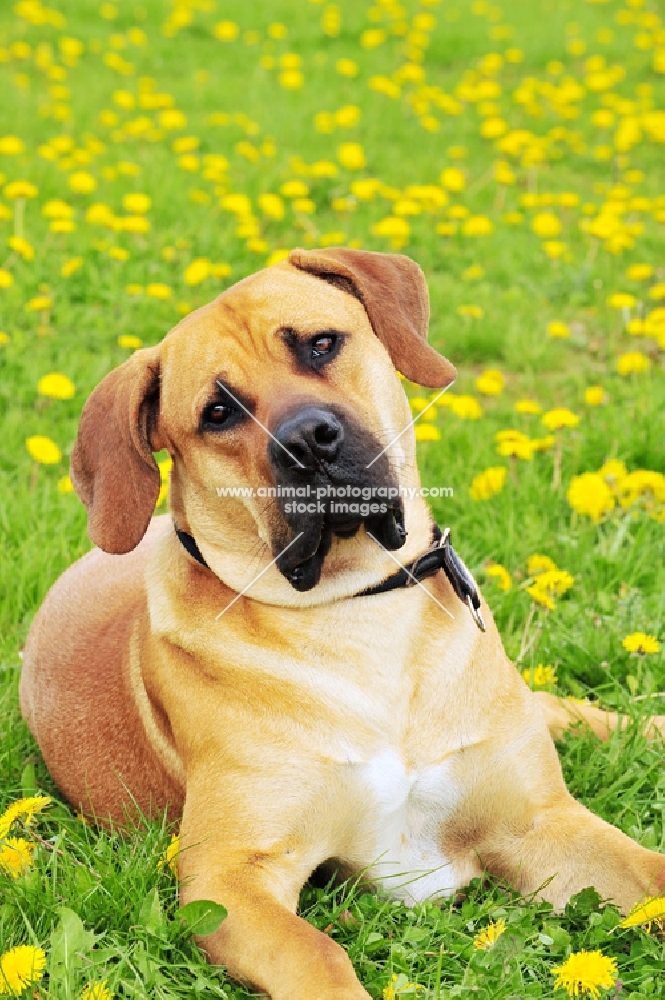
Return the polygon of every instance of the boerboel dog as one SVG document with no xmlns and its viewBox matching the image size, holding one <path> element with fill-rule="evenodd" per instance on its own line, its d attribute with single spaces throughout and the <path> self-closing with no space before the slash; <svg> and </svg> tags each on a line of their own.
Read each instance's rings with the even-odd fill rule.
<svg viewBox="0 0 665 1000">
<path fill-rule="evenodd" d="M 228 918 L 201 943 L 211 960 L 278 1000 L 360 1000 L 368 997 L 341 947 L 296 914 L 299 892 L 316 867 L 333 858 L 346 871 L 362 871 L 407 902 L 449 895 L 485 870 L 558 906 L 589 884 L 626 910 L 643 896 L 665 891 L 665 857 L 644 849 L 575 801 L 566 789 L 552 737 L 580 718 L 603 738 L 619 721 L 599 709 L 531 692 L 507 657 L 491 615 L 468 572 L 434 526 L 419 485 L 410 408 L 396 371 L 429 388 L 445 387 L 456 377 L 454 367 L 427 344 L 428 298 L 423 272 L 407 257 L 333 248 L 292 252 L 288 260 L 248 277 L 181 321 L 158 346 L 139 351 L 102 381 L 85 405 L 71 462 L 73 484 L 88 510 L 90 539 L 98 546 L 69 569 L 52 588 L 32 627 L 23 659 L 20 705 L 56 783 L 71 803 L 100 819 L 125 820 L 128 805 L 181 817 L 181 900 L 213 899 L 227 906 Z M 163 448 L 172 456 L 170 516 L 151 521 L 161 482 L 153 454 Z M 362 506 L 292 499 L 324 493 L 329 486 L 376 499 Z"/>
</svg>

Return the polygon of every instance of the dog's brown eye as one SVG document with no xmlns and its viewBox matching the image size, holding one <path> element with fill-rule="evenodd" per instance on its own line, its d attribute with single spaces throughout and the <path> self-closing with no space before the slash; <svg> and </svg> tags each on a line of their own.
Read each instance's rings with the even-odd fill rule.
<svg viewBox="0 0 665 1000">
<path fill-rule="evenodd" d="M 220 426 L 226 423 L 233 414 L 237 412 L 235 408 L 221 403 L 215 403 L 206 408 L 203 415 L 204 424 L 216 426 Z"/>
<path fill-rule="evenodd" d="M 333 335 L 326 334 L 317 337 L 312 343 L 312 357 L 316 358 L 330 353 L 334 350 L 337 338 Z"/>
</svg>

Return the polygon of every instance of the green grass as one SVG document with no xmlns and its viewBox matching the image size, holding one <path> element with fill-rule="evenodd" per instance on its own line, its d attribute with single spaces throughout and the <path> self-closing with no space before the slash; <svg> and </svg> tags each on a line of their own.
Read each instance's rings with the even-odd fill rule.
<svg viewBox="0 0 665 1000">
<path fill-rule="evenodd" d="M 130 334 L 154 345 L 183 313 L 264 264 L 274 250 L 335 240 L 382 251 L 393 247 L 371 228 L 393 211 L 388 194 L 338 207 L 358 177 L 376 177 L 393 190 L 438 182 L 443 167 L 462 166 L 467 187 L 436 210 L 408 217 L 411 232 L 399 249 L 417 259 L 427 273 L 432 303 L 431 339 L 460 369 L 454 392 L 474 394 L 484 408 L 481 420 L 465 420 L 438 406 L 439 441 L 422 443 L 419 453 L 424 485 L 453 486 L 455 496 L 432 503 L 439 524 L 451 526 L 456 546 L 483 585 L 511 657 L 524 669 L 543 664 L 555 667 L 557 692 L 595 698 L 630 715 L 635 724 L 602 746 L 585 733 L 572 734 L 559 746 L 567 782 L 577 798 L 648 847 L 665 851 L 662 748 L 641 738 L 639 720 L 663 707 L 665 664 L 662 654 L 630 657 L 621 639 L 638 630 L 663 638 L 665 591 L 663 524 L 641 507 L 615 509 L 598 524 L 572 510 L 565 495 L 571 479 L 617 457 L 631 470 L 665 471 L 663 332 L 633 337 L 607 298 L 628 291 L 639 300 L 631 319 L 659 306 L 648 290 L 665 279 L 663 125 L 645 126 L 650 109 L 663 107 L 665 77 L 654 70 L 654 51 L 665 44 L 652 0 L 642 8 L 555 0 L 511 0 L 500 19 L 497 5 L 454 0 L 428 6 L 405 0 L 394 18 L 389 5 L 340 0 L 341 26 L 336 38 L 322 33 L 323 4 L 285 0 L 191 4 L 191 21 L 170 38 L 161 29 L 175 7 L 154 1 L 117 4 L 115 20 L 101 18 L 97 3 L 60 4 L 67 26 L 31 25 L 5 6 L 0 14 L 0 135 L 18 135 L 26 146 L 17 156 L 0 153 L 0 191 L 14 179 L 35 183 L 38 195 L 17 206 L 0 192 L 0 247 L 14 234 L 26 236 L 35 252 L 29 261 L 6 246 L 0 264 L 15 279 L 0 297 L 0 403 L 3 443 L 0 455 L 0 806 L 38 788 L 58 797 L 17 708 L 18 657 L 35 611 L 55 578 L 88 548 L 84 511 L 74 494 L 59 492 L 84 399 L 105 373 L 128 357 L 117 337 Z M 618 914 L 587 890 L 561 914 L 488 883 L 474 883 L 460 899 L 408 908 L 356 886 L 304 889 L 302 913 L 344 945 L 371 995 L 378 998 L 396 974 L 395 988 L 431 1000 L 463 996 L 504 1000 L 554 995 L 552 970 L 571 951 L 597 948 L 616 957 L 625 997 L 662 997 L 665 960 L 661 936 L 617 928 Z M 204 962 L 176 919 L 176 879 L 156 866 L 171 833 L 155 820 L 125 838 L 83 825 L 60 803 L 40 818 L 35 867 L 16 880 L 0 873 L 0 953 L 17 944 L 39 944 L 50 957 L 41 997 L 77 998 L 88 981 L 103 978 L 118 997 L 246 997 L 247 993 Z M 490 108 L 462 99 L 458 114 L 448 114 L 410 81 L 396 100 L 370 89 L 368 81 L 421 58 L 427 84 L 450 95 L 489 52 L 522 51 L 491 76 L 502 85 Z M 526 397 L 577 413 L 579 426 L 564 431 L 559 485 L 554 485 L 554 449 L 524 461 L 497 456 L 494 433 L 510 427 L 543 437 L 541 417 L 515 414 L 514 402 Z M 528 593 L 527 558 L 547 553 L 575 582 L 552 612 L 535 605 Z M 85 222 L 87 206 L 103 201 L 120 217 L 125 193 L 150 194 L 150 231 L 136 235 Z M 542 163 L 530 166 L 479 135 L 484 116 L 549 139 Z M 255 198 L 297 177 L 309 184 L 313 214 L 287 208 L 282 221 L 263 218 Z M 146 77 L 188 117 L 184 128 L 160 131 L 157 110 L 118 107 L 113 92 L 147 93 Z M 564 191 L 579 196 L 578 206 L 551 209 L 561 220 L 565 250 L 552 261 L 530 223 Z M 182 135 L 199 138 L 198 155 L 222 154 L 230 166 L 218 180 L 181 169 L 171 144 Z M 618 233 L 630 239 L 623 249 L 588 235 L 578 225 L 611 200 L 624 202 Z M 453 204 L 492 219 L 493 233 L 482 237 L 437 233 Z M 220 201 L 229 192 L 251 197 L 261 246 L 251 244 Z M 468 491 L 475 475 L 500 464 L 509 469 L 504 490 L 486 501 L 474 501 Z M 188 263 L 202 256 L 231 266 L 231 277 L 188 287 L 183 276 Z M 314 115 L 348 105 L 361 109 L 359 123 L 324 135 L 314 128 Z M 587 58 L 599 55 L 625 72 L 609 91 L 589 89 Z M 71 400 L 51 400 L 37 393 L 38 378 L 54 370 L 69 375 L 77 390 Z M 287 91 L 278 82 L 279 68 L 260 64 L 290 53 L 301 56 L 304 87 Z M 57 197 L 74 207 L 75 231 L 53 233 L 40 208 Z M 55 440 L 64 457 L 53 467 L 33 463 L 25 439 L 38 433 Z M 548 96 L 565 76 L 585 85 L 574 117 Z M 638 142 L 599 158 L 598 146 L 614 146 L 617 123 L 632 119 L 640 122 Z M 508 930 L 487 953 L 473 949 L 474 933 L 503 916 Z M 504 373 L 505 389 L 495 398 L 478 394 L 474 379 L 488 366 Z M 625 377 L 616 372 L 620 354 L 641 350 L 651 361 L 650 371 Z M 424 40 L 390 32 L 425 11 L 437 18 Z M 336 160 L 341 142 L 361 142 L 367 166 L 349 171 Z M 510 161 L 518 182 L 501 193 L 491 171 L 497 158 Z M 68 177 L 79 169 L 94 176 L 98 189 L 86 195 L 70 191 Z M 508 568 L 514 585 L 504 593 L 484 571 L 490 559 Z M 168 300 L 127 294 L 127 285 L 168 284 Z M 44 158 L 44 144 L 71 135 L 76 152 Z M 64 67 L 59 38 L 80 38 L 84 52 Z M 384 25 L 387 41 L 372 50 L 360 45 L 363 30 Z M 220 42 L 211 31 L 220 20 L 237 21 L 238 39 Z M 655 266 L 650 281 L 632 281 L 625 272 L 635 262 Z M 539 81 L 534 101 L 519 105 L 513 95 L 529 79 Z M 336 177 L 314 177 L 306 166 L 322 160 L 338 164 Z M 572 336 L 562 341 L 546 336 L 551 320 L 569 322 Z M 609 131 L 594 124 L 593 112 L 612 106 L 617 118 Z M 590 384 L 604 387 L 604 405 L 588 406 L 583 395 Z M 134 64 L 126 76 L 106 64 L 109 51 Z M 341 57 L 357 62 L 358 76 L 345 78 L 334 68 Z M 133 137 L 122 126 L 149 117 L 149 135 Z M 41 293 L 51 297 L 52 308 L 33 312 L 25 304 Z M 81 256 L 80 270 L 64 278 L 60 267 Z M 77 954 L 69 965 L 59 960 L 66 939 Z M 127 32 L 138 24 L 147 44 L 133 45 Z M 463 305 L 481 307 L 480 319 L 458 314 Z M 498 39 L 492 29 L 508 22 L 514 33 Z M 99 122 L 104 108 L 119 116 L 114 125 Z M 585 40 L 586 53 L 568 51 L 573 38 Z M 275 21 L 287 27 L 285 38 L 269 36 Z M 472 281 L 463 275 L 474 264 L 484 272 Z M 439 123 L 435 132 L 420 123 L 429 114 Z M 521 204 L 528 193 L 541 197 L 536 207 Z M 127 251 L 125 261 L 108 255 L 112 247 Z"/>
</svg>

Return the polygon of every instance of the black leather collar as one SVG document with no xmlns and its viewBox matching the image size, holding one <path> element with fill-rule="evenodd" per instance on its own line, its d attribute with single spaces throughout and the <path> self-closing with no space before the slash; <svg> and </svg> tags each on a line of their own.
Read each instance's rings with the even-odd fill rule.
<svg viewBox="0 0 665 1000">
<path fill-rule="evenodd" d="M 179 540 L 189 555 L 205 568 L 209 569 L 208 565 L 205 560 L 193 536 L 181 530 L 174 523 L 175 532 Z"/>
<path fill-rule="evenodd" d="M 389 592 L 401 588 L 412 587 L 443 569 L 458 598 L 467 605 L 475 623 L 481 631 L 485 632 L 485 625 L 480 609 L 480 599 L 474 579 L 461 559 L 454 550 L 450 541 L 450 529 L 441 530 L 437 524 L 433 524 L 431 546 L 425 553 L 390 576 L 379 584 L 359 592 L 354 597 L 367 597 Z M 209 568 L 194 538 L 174 525 L 177 537 L 189 555 L 205 568 Z"/>
</svg>

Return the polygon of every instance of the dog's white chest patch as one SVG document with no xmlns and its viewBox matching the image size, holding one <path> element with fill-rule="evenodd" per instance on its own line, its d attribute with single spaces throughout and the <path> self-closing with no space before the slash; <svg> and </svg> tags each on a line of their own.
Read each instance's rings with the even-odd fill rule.
<svg viewBox="0 0 665 1000">
<path fill-rule="evenodd" d="M 362 806 L 366 821 L 374 832 L 374 856 L 371 860 L 371 876 L 382 883 L 392 896 L 411 902 L 421 901 L 427 897 L 449 895 L 462 884 L 441 848 L 441 824 L 453 813 L 459 797 L 450 777 L 449 761 L 412 770 L 406 768 L 400 754 L 388 748 L 361 767 L 361 779 L 366 795 Z"/>
</svg>

